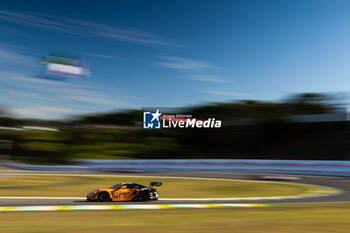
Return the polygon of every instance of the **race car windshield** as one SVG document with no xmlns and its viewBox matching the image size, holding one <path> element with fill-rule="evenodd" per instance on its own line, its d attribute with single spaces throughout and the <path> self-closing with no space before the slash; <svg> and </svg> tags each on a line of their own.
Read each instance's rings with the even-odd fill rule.
<svg viewBox="0 0 350 233">
<path fill-rule="evenodd" d="M 113 189 L 118 187 L 119 186 L 121 185 L 119 184 L 117 184 L 112 186 L 109 188 Z"/>
<path fill-rule="evenodd" d="M 133 185 L 137 188 L 147 188 L 147 187 L 139 184 L 135 184 Z"/>
</svg>

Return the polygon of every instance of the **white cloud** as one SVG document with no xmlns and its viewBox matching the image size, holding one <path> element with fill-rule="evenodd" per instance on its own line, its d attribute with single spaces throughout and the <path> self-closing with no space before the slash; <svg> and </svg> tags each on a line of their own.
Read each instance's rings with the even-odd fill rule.
<svg viewBox="0 0 350 233">
<path fill-rule="evenodd" d="M 92 105 L 96 104 L 100 106 L 121 107 L 134 107 L 135 105 L 129 102 L 124 100 L 126 98 L 118 96 L 113 96 L 105 94 L 100 93 L 96 91 L 80 89 L 71 89 L 61 90 L 59 89 L 55 91 L 60 94 L 62 98 L 68 100 L 86 104 L 92 104 Z"/>
<path fill-rule="evenodd" d="M 9 22 L 21 25 L 43 29 L 63 32 L 81 36 L 89 36 L 87 37 L 96 36 L 121 41 L 132 43 L 153 45 L 170 46 L 177 46 L 177 45 L 163 40 L 156 36 L 149 33 L 112 26 L 97 23 L 89 21 L 75 19 L 71 18 L 52 15 L 46 15 L 30 12 L 24 13 L 16 11 L 0 10 L 0 20 Z"/>
<path fill-rule="evenodd" d="M 8 112 L 19 115 L 23 117 L 30 117 L 49 118 L 59 118 L 58 115 L 65 114 L 72 114 L 77 113 L 77 111 L 73 109 L 67 108 L 58 107 L 46 106 L 33 106 L 35 107 L 27 108 L 10 108 Z"/>
<path fill-rule="evenodd" d="M 15 107 L 12 112 L 23 117 L 55 118 L 55 119 L 64 117 L 68 114 L 83 114 L 89 112 L 101 111 L 119 108 L 125 108 L 136 107 L 137 105 L 129 101 L 134 97 L 126 96 L 121 96 L 115 95 L 115 90 L 112 92 L 106 90 L 106 87 L 97 87 L 87 83 L 81 84 L 70 82 L 60 82 L 49 80 L 31 78 L 19 73 L 5 72 L 0 72 L 0 87 L 2 82 L 5 81 L 7 85 L 10 85 L 11 89 L 7 89 L 0 91 L 0 98 L 4 98 L 4 103 L 10 104 Z M 18 108 L 17 106 L 24 106 L 24 104 L 29 107 L 22 107 Z"/>
<path fill-rule="evenodd" d="M 31 77 L 21 73 L 8 71 L 0 71 L 0 81 L 4 81 L 8 84 L 24 87 L 40 89 L 46 90 L 45 89 L 51 86 L 57 89 L 64 87 L 75 87 L 80 88 L 84 87 L 84 85 L 65 82 L 60 82 L 52 80 L 44 79 L 42 79 Z"/>
<path fill-rule="evenodd" d="M 10 50 L 6 48 L 0 47 L 0 63 L 5 64 L 14 64 L 24 66 L 33 67 L 35 64 L 35 59 L 32 57 Z"/>
<path fill-rule="evenodd" d="M 221 83 L 226 83 L 230 81 L 214 76 L 210 75 L 189 75 L 190 79 L 200 81 L 206 82 Z"/>
<path fill-rule="evenodd" d="M 207 62 L 206 62 L 189 59 L 185 58 L 169 56 L 162 56 L 160 57 L 159 57 L 162 61 L 155 62 L 154 64 L 158 66 L 167 68 L 183 70 L 197 70 L 208 69 L 212 69 L 219 68 Z"/>
<path fill-rule="evenodd" d="M 29 98 L 38 98 L 43 97 L 39 94 L 37 93 L 22 91 L 8 90 L 4 90 L 0 92 L 1 93 L 8 97 L 20 97 L 28 99 Z"/>
<path fill-rule="evenodd" d="M 102 54 L 88 53 L 84 53 L 84 55 L 95 57 L 106 59 L 117 60 L 121 60 L 122 58 L 117 56 L 109 55 Z"/>
<path fill-rule="evenodd" d="M 32 13 L 24 13 L 13 11 L 4 10 L 0 10 L 0 19 L 10 22 L 23 25 L 40 28 L 45 29 L 64 31 L 67 29 L 67 25 L 42 17 L 36 15 Z"/>
<path fill-rule="evenodd" d="M 248 97 L 251 96 L 246 94 L 234 92 L 224 91 L 205 91 L 205 93 L 216 95 L 218 95 L 230 97 Z"/>
</svg>

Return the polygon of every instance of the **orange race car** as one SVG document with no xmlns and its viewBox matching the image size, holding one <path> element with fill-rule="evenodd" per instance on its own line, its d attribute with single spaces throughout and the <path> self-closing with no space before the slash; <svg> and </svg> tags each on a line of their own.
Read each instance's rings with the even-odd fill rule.
<svg viewBox="0 0 350 233">
<path fill-rule="evenodd" d="M 87 200 L 90 201 L 141 201 L 154 200 L 158 200 L 158 191 L 152 186 L 161 186 L 163 182 L 151 182 L 152 188 L 144 186 L 139 184 L 127 182 L 124 182 L 119 184 L 114 185 L 109 188 L 102 189 L 98 189 L 94 191 L 87 194 Z"/>
</svg>

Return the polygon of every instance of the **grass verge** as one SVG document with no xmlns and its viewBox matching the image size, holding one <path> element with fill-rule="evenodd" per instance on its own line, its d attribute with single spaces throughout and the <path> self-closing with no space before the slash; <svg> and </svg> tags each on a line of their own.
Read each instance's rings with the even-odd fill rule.
<svg viewBox="0 0 350 233">
<path fill-rule="evenodd" d="M 148 185 L 152 181 L 162 181 L 164 185 L 158 188 L 161 197 L 165 198 L 169 197 L 178 198 L 205 198 L 236 197 L 254 197 L 273 196 L 296 195 L 313 191 L 309 186 L 296 184 L 269 183 L 261 182 L 232 181 L 218 180 L 179 179 L 175 178 L 153 178 L 131 177 L 85 176 L 27 175 L 5 175 L 0 178 L 0 196 L 34 196 L 75 197 L 84 196 L 89 192 L 95 189 L 109 187 L 120 182 L 127 181 Z"/>
<path fill-rule="evenodd" d="M 61 212 L 42 213 L 38 212 L 34 213 L 0 213 L 0 232 L 12 233 L 27 232 L 43 232 L 47 233 L 68 232 L 80 232 L 89 233 L 102 232 L 106 233 L 113 232 L 144 232 L 161 233 L 165 232 L 169 233 L 176 232 L 199 232 L 203 233 L 212 232 L 263 233 L 293 233 L 297 232 L 320 233 L 346 233 L 350 232 L 350 209 L 337 206 L 314 208 L 283 208 L 223 209 L 218 210 L 214 209 L 202 210 L 153 210 L 131 211 Z"/>
</svg>

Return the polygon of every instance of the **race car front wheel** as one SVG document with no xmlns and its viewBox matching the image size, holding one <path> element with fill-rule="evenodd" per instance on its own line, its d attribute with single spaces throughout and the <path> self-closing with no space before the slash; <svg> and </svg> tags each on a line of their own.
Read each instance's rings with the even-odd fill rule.
<svg viewBox="0 0 350 233">
<path fill-rule="evenodd" d="M 141 201 L 145 201 L 149 199 L 149 197 L 148 193 L 144 192 L 141 192 L 138 197 L 138 200 Z"/>
<path fill-rule="evenodd" d="M 104 201 L 103 202 L 110 200 L 108 199 L 110 198 L 108 193 L 106 192 L 101 192 L 98 197 L 99 202 L 100 201 Z"/>
</svg>

